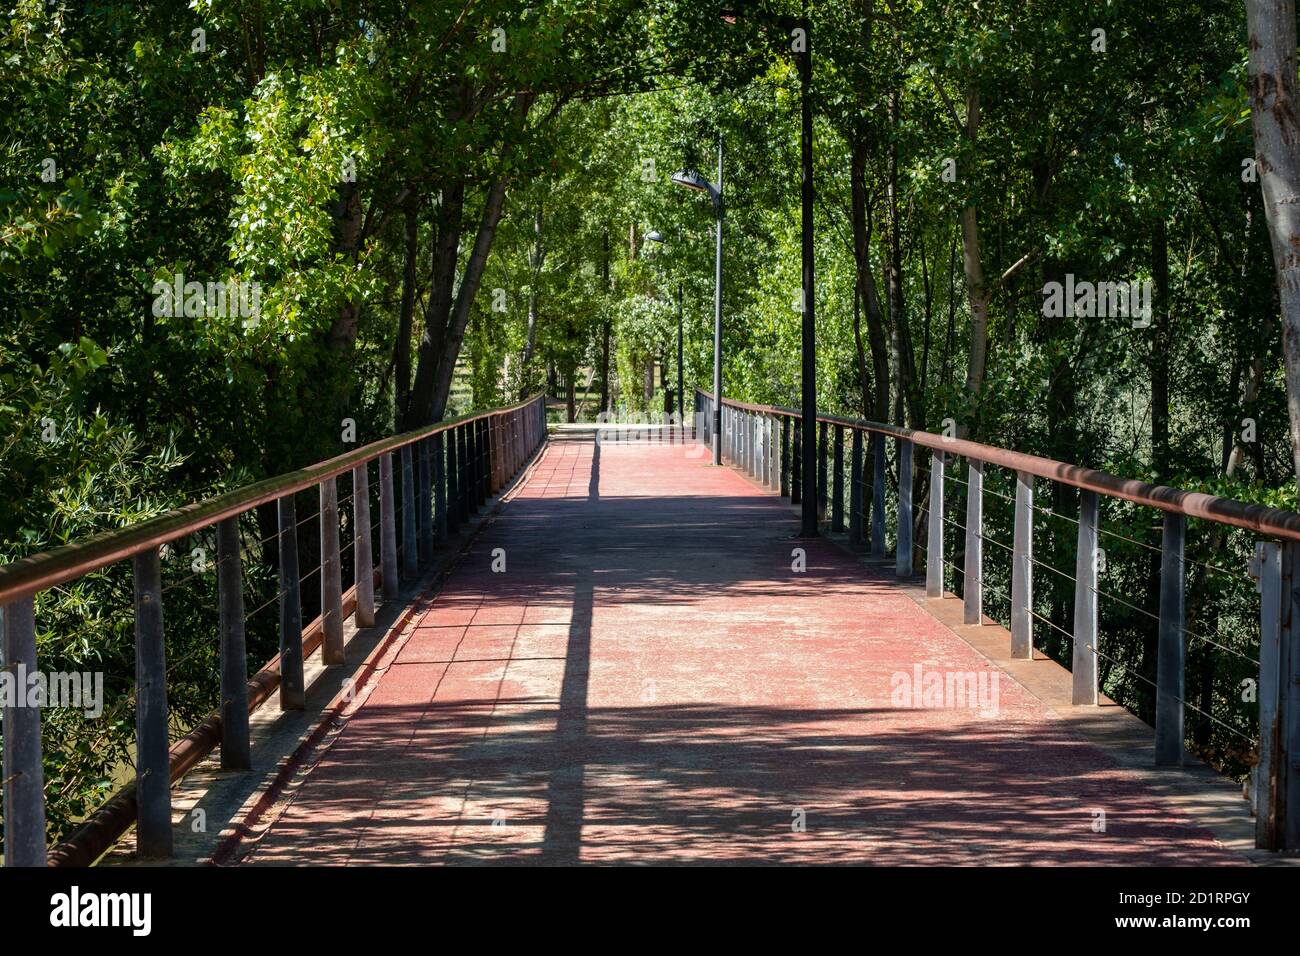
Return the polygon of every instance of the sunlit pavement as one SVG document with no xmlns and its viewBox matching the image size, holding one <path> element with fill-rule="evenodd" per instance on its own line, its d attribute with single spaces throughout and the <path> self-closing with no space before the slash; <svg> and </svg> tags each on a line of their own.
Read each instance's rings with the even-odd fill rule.
<svg viewBox="0 0 1300 956">
<path fill-rule="evenodd" d="M 801 541 L 793 509 L 690 444 L 553 441 L 494 522 L 486 527 L 430 607 L 397 644 L 343 730 L 314 763 L 246 862 L 285 864 L 581 863 L 1222 864 L 1243 862 L 1117 764 L 893 585 L 831 543 Z M 998 675 L 996 708 L 899 706 L 891 687 L 919 666 L 925 672 Z M 807 571 L 794 572 L 795 548 L 806 548 Z"/>
</svg>

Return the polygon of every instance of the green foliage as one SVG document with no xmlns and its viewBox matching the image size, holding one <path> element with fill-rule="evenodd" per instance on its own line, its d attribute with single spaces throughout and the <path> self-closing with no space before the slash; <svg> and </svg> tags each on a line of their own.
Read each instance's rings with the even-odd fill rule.
<svg viewBox="0 0 1300 956">
<path fill-rule="evenodd" d="M 712 380 L 714 212 L 706 198 L 669 183 L 678 168 L 715 179 L 717 140 L 724 141 L 724 393 L 790 406 L 800 398 L 800 88 L 789 3 L 749 3 L 729 22 L 713 6 L 676 0 L 457 4 L 237 0 L 79 5 L 16 0 L 0 36 L 0 93 L 7 107 L 0 151 L 0 461 L 0 559 L 10 560 L 147 517 L 210 493 L 340 453 L 340 421 L 353 418 L 364 442 L 431 408 L 399 407 L 400 397 L 449 356 L 449 413 L 508 402 L 549 386 L 591 417 L 603 388 L 613 407 L 661 410 L 663 382 L 644 395 L 645 370 L 674 360 L 680 289 L 687 392 Z M 1226 0 L 1089 4 L 810 2 L 812 30 L 818 407 L 867 416 L 876 381 L 853 248 L 861 238 L 882 301 L 890 418 L 934 431 L 949 418 L 994 444 L 1270 505 L 1296 507 L 1272 265 L 1258 185 L 1241 178 L 1250 154 L 1242 9 Z M 47 668 L 107 672 L 111 715 L 98 723 L 60 712 L 45 722 L 52 837 L 62 835 L 122 772 L 131 736 L 130 581 L 118 567 L 39 595 L 40 658 Z M 1189 627 L 1203 638 L 1188 657 L 1197 701 L 1223 723 L 1189 723 L 1194 748 L 1240 774 L 1255 713 L 1233 691 L 1257 639 L 1251 595 L 1240 588 L 1250 540 L 1195 528 L 1188 554 L 1203 567 Z M 171 695 L 178 733 L 213 704 L 213 578 L 187 569 L 192 542 L 179 542 L 166 574 Z M 1169 285 L 1150 330 L 1121 317 L 1053 319 L 1041 313 L 1043 285 L 1066 275 L 1113 281 L 1158 279 L 1163 242 Z M 1149 717 L 1152 631 L 1141 613 L 1103 601 L 1106 692 Z M 1149 609 L 1153 516 L 1121 505 L 1104 517 L 1116 534 L 1105 587 L 1127 604 Z M 184 279 L 261 284 L 258 316 L 155 314 L 152 287 Z M 974 331 L 959 217 L 974 210 L 990 294 L 988 368 L 977 388 L 966 387 Z M 1070 589 L 1048 573 L 1039 592 L 1043 650 L 1065 661 Z M 244 518 L 250 594 L 274 593 L 266 514 Z M 1056 491 L 1040 557 L 1059 568 L 1072 567 L 1071 495 Z M 466 292 L 463 328 L 429 318 L 465 289 L 469 263 L 481 239 L 489 252 L 477 293 Z M 254 662 L 273 651 L 274 626 L 267 611 L 251 625 Z M 866 236 L 855 236 L 853 162 L 862 162 Z M 494 185 L 506 187 L 499 225 L 486 215 Z M 990 509 L 990 534 L 1006 538 L 1010 517 Z M 978 135 L 965 128 L 974 96 L 980 101 Z M 1246 418 L 1257 423 L 1257 441 L 1237 441 Z M 990 588 L 1006 588 L 1006 570 L 992 563 Z M 1106 53 L 1091 48 L 1096 28 L 1106 29 Z M 1152 425 L 1168 409 L 1167 438 Z M 897 256 L 897 299 L 887 277 Z"/>
</svg>

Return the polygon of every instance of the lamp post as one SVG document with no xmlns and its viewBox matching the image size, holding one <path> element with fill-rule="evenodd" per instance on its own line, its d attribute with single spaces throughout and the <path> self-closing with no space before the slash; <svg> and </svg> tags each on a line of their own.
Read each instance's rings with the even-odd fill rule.
<svg viewBox="0 0 1300 956">
<path fill-rule="evenodd" d="M 810 99 L 811 71 L 810 22 L 804 17 L 801 22 L 804 33 L 804 50 L 798 60 L 801 90 L 802 242 L 802 408 L 803 495 L 801 517 L 801 531 L 804 536 L 817 536 L 816 448 L 815 286 L 814 282 L 813 225 L 814 190 L 813 183 L 812 144 L 813 130 Z"/>
<path fill-rule="evenodd" d="M 685 409 L 683 375 L 683 289 L 682 284 L 679 280 L 677 288 L 677 376 L 678 393 L 677 411 L 683 425 L 685 424 Z"/>
<path fill-rule="evenodd" d="M 677 287 L 676 303 L 677 307 L 677 385 L 676 410 L 682 421 L 685 421 L 684 383 L 683 364 L 683 286 L 679 280 Z M 647 242 L 666 243 L 665 237 L 657 230 L 652 230 L 644 236 Z"/>
<path fill-rule="evenodd" d="M 740 16 L 757 16 L 790 32 L 792 51 L 797 55 L 801 94 L 801 186 L 802 318 L 802 372 L 801 387 L 802 471 L 801 536 L 809 537 L 818 535 L 816 482 L 817 465 L 815 300 L 813 242 L 814 236 L 813 213 L 814 200 L 812 152 L 813 148 L 813 130 L 810 89 L 812 77 L 811 44 L 811 25 L 807 16 L 805 0 L 801 17 L 783 15 L 766 17 L 759 13 L 724 10 L 722 16 L 726 22 L 734 24 Z"/>
<path fill-rule="evenodd" d="M 716 244 L 715 259 L 715 310 L 713 388 L 715 399 L 713 411 L 712 446 L 713 464 L 721 466 L 722 339 L 722 294 L 723 219 L 724 215 L 722 187 L 723 177 L 723 140 L 720 132 L 718 140 L 717 185 L 710 183 L 694 171 L 680 171 L 673 174 L 670 180 L 675 184 L 709 194 L 714 207 Z"/>
</svg>

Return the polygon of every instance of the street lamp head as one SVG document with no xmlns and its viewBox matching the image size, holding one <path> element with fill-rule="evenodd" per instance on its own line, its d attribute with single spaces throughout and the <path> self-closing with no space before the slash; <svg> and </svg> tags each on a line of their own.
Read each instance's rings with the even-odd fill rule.
<svg viewBox="0 0 1300 956">
<path fill-rule="evenodd" d="M 673 173 L 670 180 L 675 184 L 697 191 L 705 192 L 711 199 L 716 211 L 720 213 L 722 196 L 719 189 L 699 175 L 696 171 L 688 170 Z"/>
<path fill-rule="evenodd" d="M 672 174 L 671 181 L 675 184 L 698 191 L 709 192 L 708 184 L 698 173 L 692 170 L 687 171 L 679 171 Z"/>
<path fill-rule="evenodd" d="M 649 242 L 661 243 L 665 242 L 665 237 L 657 230 L 652 230 L 643 237 Z"/>
</svg>

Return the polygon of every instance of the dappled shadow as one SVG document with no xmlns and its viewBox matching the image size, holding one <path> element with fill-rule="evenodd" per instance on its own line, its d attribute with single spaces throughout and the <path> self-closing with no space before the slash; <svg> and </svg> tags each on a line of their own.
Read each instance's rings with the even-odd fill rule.
<svg viewBox="0 0 1300 956">
<path fill-rule="evenodd" d="M 319 858 L 354 864 L 458 862 L 807 862 L 897 864 L 1155 864 L 1236 862 L 1204 832 L 1177 818 L 1106 757 L 1056 724 L 1049 729 L 974 719 L 957 729 L 897 726 L 889 709 L 787 710 L 772 707 L 658 706 L 600 709 L 582 715 L 582 733 L 562 732 L 557 699 L 461 700 L 417 713 L 402 706 L 369 710 L 347 730 L 351 742 L 312 778 L 311 815 L 283 822 L 262 862 L 304 862 Z M 417 746 L 397 747 L 394 743 L 417 718 L 423 722 Z M 462 807 L 456 784 L 472 779 L 473 797 Z M 373 788 L 377 779 L 388 783 L 378 814 Z M 806 833 L 791 829 L 798 810 L 806 815 Z M 1093 832 L 1102 811 L 1106 832 Z M 489 720 L 491 735 L 476 734 Z"/>
<path fill-rule="evenodd" d="M 989 664 L 886 581 L 828 542 L 796 540 L 797 516 L 729 471 L 684 458 L 680 446 L 596 446 L 569 441 L 549 449 L 519 494 L 484 532 L 404 643 L 387 671 L 254 853 L 251 863 L 424 863 L 805 862 L 901 864 L 1148 864 L 1241 862 L 1009 679 L 997 714 L 891 706 L 890 677 L 915 665 L 977 670 Z M 794 548 L 806 549 L 807 571 L 795 570 Z"/>
</svg>

